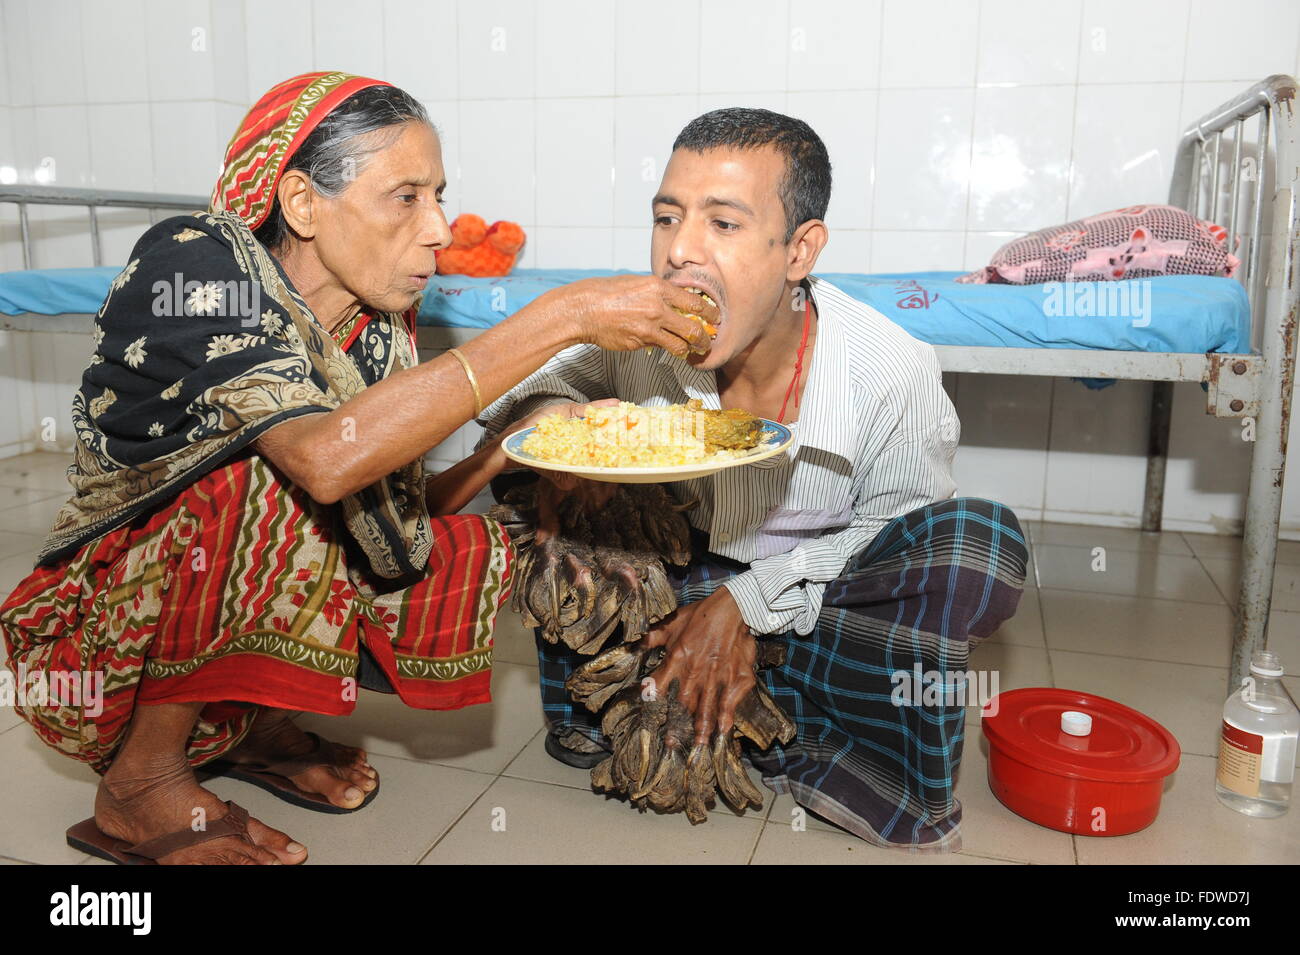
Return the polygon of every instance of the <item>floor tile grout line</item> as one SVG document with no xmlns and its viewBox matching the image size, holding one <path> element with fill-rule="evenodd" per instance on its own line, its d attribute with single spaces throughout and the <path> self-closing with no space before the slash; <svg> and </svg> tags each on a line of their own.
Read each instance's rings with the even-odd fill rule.
<svg viewBox="0 0 1300 955">
<path fill-rule="evenodd" d="M 1132 662 L 1140 662 L 1160 664 L 1171 664 L 1195 667 L 1206 670 L 1226 672 L 1229 668 L 1224 666 L 1194 663 L 1186 661 L 1158 659 L 1126 656 L 1118 654 L 1099 653 L 1090 651 L 1074 650 L 1063 648 L 1055 648 L 1048 646 L 1049 655 L 1053 652 L 1071 653 L 1080 655 L 1124 660 Z"/>
<path fill-rule="evenodd" d="M 1163 597 L 1147 594 L 1137 594 L 1095 590 L 1091 589 L 1065 587 L 1057 585 L 1039 586 L 1038 590 L 1055 590 L 1073 593 L 1084 593 L 1107 597 L 1126 597 L 1138 599 L 1157 600 L 1173 603 L 1192 604 L 1199 606 L 1226 606 L 1225 602 L 1221 600 L 1214 602 L 1195 600 L 1185 597 Z"/>
<path fill-rule="evenodd" d="M 553 786 L 559 788 L 576 792 L 596 792 L 588 787 L 567 784 L 525 776 L 503 774 L 500 778 L 517 781 L 535 783 Z"/>
<path fill-rule="evenodd" d="M 1053 864 L 1055 863 L 1048 863 L 1036 862 L 1033 860 L 1009 856 L 999 856 L 982 853 L 968 852 L 963 850 L 959 853 L 955 853 L 964 857 L 997 862 L 1010 862 L 1025 865 L 1032 865 Z"/>
<path fill-rule="evenodd" d="M 412 756 L 402 756 L 377 750 L 372 747 L 367 749 L 367 752 L 377 756 L 425 765 L 432 765 L 474 773 L 480 775 L 490 776 L 495 779 L 504 776 L 505 772 L 537 736 L 536 731 L 523 745 L 519 750 L 508 759 L 501 769 L 496 771 L 472 769 L 466 766 L 443 762 L 432 759 L 424 759 Z M 536 669 L 526 664 L 518 664 L 505 661 L 498 661 L 493 666 L 516 666 L 528 669 Z M 546 730 L 544 726 L 538 733 Z"/>
<path fill-rule="evenodd" d="M 1107 543 L 1095 540 L 1098 535 L 1092 535 L 1093 541 L 1086 543 L 1080 543 L 1070 540 L 1051 540 L 1034 538 L 1033 547 L 1066 547 L 1076 549 L 1089 549 L 1100 545 L 1116 552 L 1188 558 L 1195 556 L 1195 551 L 1191 546 L 1184 543 L 1185 550 L 1179 550 L 1166 546 L 1160 546 L 1164 541 L 1128 542 L 1123 541 Z M 1116 531 L 1129 530 L 1124 528 L 1113 528 L 1108 526 L 1070 525 L 1072 531 L 1076 529 L 1083 532 L 1077 536 L 1086 536 L 1087 531 Z M 1166 534 L 1172 534 L 1177 532 L 1158 532 L 1163 539 Z"/>
<path fill-rule="evenodd" d="M 1084 544 L 1065 541 L 1040 539 L 1031 532 L 1030 549 L 1047 546 L 1056 546 L 1080 548 L 1090 548 L 1098 545 L 1092 543 Z M 1076 530 L 1081 534 L 1097 531 L 1131 531 L 1136 534 L 1147 533 L 1136 529 L 1113 527 L 1106 525 L 1058 525 L 1070 528 L 1072 532 Z M 1133 547 L 1108 544 L 1109 549 L 1129 553 L 1147 554 L 1153 552 L 1150 547 L 1137 546 Z M 1173 556 L 1187 557 L 1196 555 L 1194 548 L 1183 538 L 1183 544 L 1187 552 L 1169 551 L 1161 551 L 1156 542 L 1156 552 Z M 1174 531 L 1156 532 L 1162 537 L 1167 534 L 1182 534 Z"/>
<path fill-rule="evenodd" d="M 1213 755 L 1194 752 L 1183 749 L 1181 755 L 1186 756 L 1203 759 L 1210 760 L 1217 764 L 1218 754 L 1216 751 Z M 1181 771 L 1181 763 L 1179 768 Z"/>
<path fill-rule="evenodd" d="M 409 756 L 401 756 L 376 750 L 372 748 L 366 748 L 367 754 L 387 759 L 392 759 L 423 766 L 433 766 L 465 772 L 494 779 L 499 777 L 499 773 L 489 770 L 473 769 L 466 766 Z"/>
<path fill-rule="evenodd" d="M 503 769 L 499 771 L 480 769 L 473 769 L 463 765 L 411 756 L 401 756 L 376 750 L 372 748 L 366 751 L 376 756 L 422 765 L 458 770 L 492 778 L 499 778 L 506 775 Z M 519 753 L 511 757 L 511 762 L 518 757 Z M 522 778 L 510 776 L 509 778 Z"/>
<path fill-rule="evenodd" d="M 1228 594 L 1205 565 L 1201 555 L 1197 554 L 1196 559 L 1198 564 L 1206 575 L 1210 580 L 1215 589 L 1223 599 L 1223 603 L 1228 606 L 1235 621 L 1236 613 L 1235 602 L 1229 598 Z M 1240 568 L 1238 567 L 1237 575 L 1240 576 Z M 1276 566 L 1274 572 L 1276 581 Z M 1272 607 L 1270 602 L 1270 611 L 1271 613 Z"/>
<path fill-rule="evenodd" d="M 630 806 L 630 802 L 623 795 L 598 793 L 587 786 L 578 786 L 525 776 L 509 775 L 503 774 L 502 779 L 551 786 L 573 792 L 587 793 L 593 795 L 603 795 L 609 798 L 615 799 Z M 723 818 L 732 818 L 739 820 L 756 820 L 762 823 L 766 823 L 775 804 L 775 797 L 770 802 L 762 819 L 758 819 L 757 814 L 750 816 L 732 811 L 730 817 L 723 814 Z M 712 817 L 714 810 L 710 810 L 710 817 Z"/>
<path fill-rule="evenodd" d="M 7 534 L 17 537 L 27 537 L 35 539 L 38 545 L 45 540 L 39 533 L 15 529 L 8 528 L 0 526 L 0 530 Z M 17 505 L 12 508 L 6 508 L 0 511 L 0 517 L 3 517 L 4 513 L 9 510 L 15 510 L 19 508 L 27 509 L 30 505 Z M 0 488 L 0 492 L 3 492 L 4 488 Z"/>
<path fill-rule="evenodd" d="M 1046 649 L 1050 652 L 1054 650 L 1088 655 L 1109 657 L 1144 662 L 1169 663 L 1220 670 L 1224 670 L 1228 668 L 1212 664 L 1201 664 L 1183 660 L 1177 660 L 1116 654 L 1101 653 L 1094 651 L 1074 650 L 1063 647 L 1054 647 L 1048 641 L 1047 624 L 1043 607 L 1044 601 L 1040 600 L 1044 638 L 1047 643 Z M 1071 594 L 1086 593 L 1104 597 L 1121 597 L 1137 600 L 1160 600 L 1168 602 L 1187 602 L 1149 596 L 1117 594 L 1093 591 L 1082 591 L 1056 587 L 1047 587 L 1040 590 Z M 1001 644 L 1008 646 L 1016 646 L 1029 647 L 1024 644 Z M 1231 605 L 1224 603 L 1228 610 L 1235 616 Z M 1209 604 L 1197 604 L 1201 606 L 1216 606 Z M 1051 663 L 1049 656 L 1049 668 Z"/>
<path fill-rule="evenodd" d="M 522 747 L 516 752 L 497 774 L 498 779 L 504 777 L 507 771 L 520 757 L 540 734 L 548 732 L 548 728 L 544 725 L 526 740 Z"/>
<path fill-rule="evenodd" d="M 999 862 L 1009 862 L 1026 865 L 1049 864 L 1012 856 L 1000 856 L 961 850 L 947 855 Z M 873 849 L 880 849 L 887 852 L 906 852 L 906 849 L 896 849 L 876 846 L 871 843 L 861 839 L 844 830 L 836 828 L 828 830 L 819 829 L 810 831 L 823 832 L 828 835 L 841 836 L 848 836 L 854 839 L 854 846 L 863 846 Z M 784 823 L 768 820 L 764 826 L 784 826 Z M 1066 836 L 1074 834 L 1061 833 Z"/>
<path fill-rule="evenodd" d="M 762 821 L 765 823 L 770 820 L 779 794 L 767 787 L 766 783 L 760 779 L 760 785 L 762 789 L 771 794 L 771 798 L 763 815 Z"/>
<path fill-rule="evenodd" d="M 1050 648 L 1046 645 L 1044 637 L 1044 642 L 1035 644 L 1025 643 L 1016 643 L 1005 640 L 997 640 L 993 635 L 980 642 L 976 647 L 970 649 L 971 654 L 982 651 L 986 647 L 1013 647 L 1023 649 L 1045 650 Z"/>
<path fill-rule="evenodd" d="M 1238 549 L 1231 553 L 1200 552 L 1193 548 L 1194 555 L 1200 560 L 1209 560 L 1228 561 L 1239 564 L 1241 559 L 1240 549 Z M 1275 565 L 1279 567 L 1288 567 L 1300 569 L 1300 556 L 1290 555 L 1283 557 L 1279 554 L 1275 559 Z M 1284 542 L 1279 541 L 1279 545 Z"/>
<path fill-rule="evenodd" d="M 752 865 L 763 836 L 766 831 L 768 821 L 765 817 L 756 828 L 757 830 L 748 856 L 745 865 Z M 770 816 L 771 809 L 776 800 L 773 798 L 768 809 L 768 813 Z"/>
<path fill-rule="evenodd" d="M 1031 565 L 1033 571 L 1034 583 L 1036 589 L 1041 589 L 1041 577 L 1039 571 L 1038 546 L 1031 536 L 1031 540 L 1029 548 L 1029 554 Z"/>
<path fill-rule="evenodd" d="M 1127 547 L 1110 544 L 1101 545 L 1072 543 L 1060 541 L 1040 541 L 1035 544 L 1033 548 L 1061 547 L 1073 549 L 1088 550 L 1097 546 L 1104 546 L 1109 551 L 1126 554 L 1133 554 L 1143 557 L 1174 557 L 1188 559 L 1196 557 L 1196 553 L 1189 548 L 1187 552 L 1183 552 L 1149 547 Z"/>
<path fill-rule="evenodd" d="M 55 491 L 48 487 L 39 488 L 28 486 L 10 486 L 0 485 L 0 494 L 4 491 L 26 491 L 34 495 L 34 499 L 22 504 L 13 504 L 0 508 L 0 516 L 5 511 L 18 507 L 29 507 L 35 504 L 46 503 L 52 500 L 63 498 L 71 495 L 72 489 L 69 484 L 66 489 L 61 487 Z"/>
<path fill-rule="evenodd" d="M 3 465 L 4 461 L 13 459 L 0 459 L 0 489 L 11 490 L 19 490 L 42 491 L 42 487 L 33 485 L 33 476 L 30 472 L 21 476 L 11 475 L 3 472 Z M 50 480 L 67 481 L 66 468 L 62 468 L 58 474 L 39 475 L 40 478 L 46 478 Z M 68 494 L 72 491 L 70 483 L 67 487 Z M 58 493 L 63 493 L 63 486 L 61 485 Z M 68 463 L 72 464 L 72 458 L 69 456 Z M 49 490 L 47 485 L 43 490 Z"/>
<path fill-rule="evenodd" d="M 10 560 L 16 558 L 25 557 L 31 560 L 34 567 L 37 559 L 37 554 L 29 551 L 20 551 L 8 554 L 0 553 L 0 561 Z"/>
<path fill-rule="evenodd" d="M 1193 604 L 1200 606 L 1217 606 L 1223 603 L 1211 603 L 1200 601 L 1193 601 L 1186 598 L 1172 597 L 1162 597 L 1150 594 L 1136 594 L 1111 591 L 1065 587 L 1055 584 L 1032 589 L 1038 590 L 1040 593 L 1054 591 L 1066 593 L 1086 593 L 1101 597 L 1111 597 L 1138 600 L 1149 600 L 1174 603 Z"/>
<path fill-rule="evenodd" d="M 1110 549 L 1124 553 L 1134 553 L 1146 556 L 1192 557 L 1203 563 L 1204 559 L 1217 560 L 1239 561 L 1240 557 L 1239 551 L 1229 554 L 1212 553 L 1199 551 L 1196 545 L 1186 539 L 1186 532 L 1170 531 L 1161 531 L 1160 534 L 1177 535 L 1182 538 L 1189 553 L 1146 549 L 1125 546 L 1107 545 Z M 1033 538 L 1031 531 L 1030 552 L 1038 547 L 1049 546 L 1080 548 L 1088 548 L 1095 545 L 1073 543 L 1065 541 L 1050 541 Z M 1062 525 L 1085 532 L 1093 529 L 1141 532 L 1135 529 L 1111 527 L 1107 525 Z M 1274 562 L 1279 566 L 1295 567 L 1300 571 L 1300 557 L 1284 559 L 1279 558 Z M 1241 540 L 1233 535 L 1205 535 L 1218 539 Z M 1295 543 L 1299 542 L 1279 539 L 1279 545 L 1284 542 Z"/>
<path fill-rule="evenodd" d="M 416 860 L 415 865 L 421 865 L 455 827 L 459 825 L 484 796 L 496 783 L 500 776 L 489 780 L 485 786 L 465 808 L 446 828 L 434 841 L 432 845 Z"/>
<path fill-rule="evenodd" d="M 1048 632 L 1045 609 L 1045 601 L 1040 598 L 1038 604 L 1039 617 L 1044 644 L 1047 652 L 1048 683 L 1053 687 L 1057 687 L 1053 662 L 1051 654 L 1051 646 L 1048 640 Z"/>
</svg>

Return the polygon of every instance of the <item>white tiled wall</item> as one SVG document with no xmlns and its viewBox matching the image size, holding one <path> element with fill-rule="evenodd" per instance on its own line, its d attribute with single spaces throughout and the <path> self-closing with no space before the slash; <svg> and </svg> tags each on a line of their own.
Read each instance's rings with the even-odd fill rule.
<svg viewBox="0 0 1300 955">
<path fill-rule="evenodd" d="M 522 266 L 646 268 L 649 202 L 676 132 L 694 115 L 720 105 L 760 105 L 806 118 L 828 143 L 836 174 L 822 271 L 962 269 L 979 266 L 1008 237 L 1118 205 L 1165 198 L 1176 137 L 1185 124 L 1270 72 L 1300 73 L 1300 3 L 1295 0 L 838 0 L 381 0 L 0 0 L 0 162 L 26 177 L 49 156 L 60 184 L 207 194 L 227 139 L 253 98 L 284 76 L 329 67 L 383 77 L 421 97 L 442 131 L 452 216 L 463 210 L 522 223 L 530 235 Z M 962 492 L 1000 497 L 1025 515 L 1132 524 L 1141 504 L 1147 387 L 1132 382 L 1095 393 L 1064 380 L 959 376 L 950 385 L 966 428 L 957 468 Z M 1173 526 L 1226 529 L 1240 513 L 1247 452 L 1234 423 L 1204 420 L 1200 388 L 1178 385 L 1166 510 Z M 73 213 L 36 214 L 37 266 L 89 264 L 84 225 Z M 0 400 L 35 366 L 9 338 L 0 349 Z M 121 212 L 106 227 L 108 257 L 123 261 L 143 221 Z M 12 209 L 0 208 L 0 268 L 19 268 Z M 0 454 L 30 438 L 31 425 L 0 419 Z M 71 378 L 54 369 L 31 394 L 68 394 Z M 1300 534 L 1299 491 L 1288 494 L 1283 526 Z"/>
</svg>

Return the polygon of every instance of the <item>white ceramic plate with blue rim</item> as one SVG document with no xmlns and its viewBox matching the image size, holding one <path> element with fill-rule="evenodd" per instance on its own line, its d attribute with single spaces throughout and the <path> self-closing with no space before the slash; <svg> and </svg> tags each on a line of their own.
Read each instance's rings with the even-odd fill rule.
<svg viewBox="0 0 1300 955">
<path fill-rule="evenodd" d="M 793 436 L 789 428 L 770 419 L 759 419 L 762 423 L 759 445 L 744 454 L 733 458 L 665 467 L 585 467 L 546 460 L 522 451 L 522 444 L 533 431 L 532 427 L 512 433 L 503 441 L 503 450 L 510 460 L 534 469 L 561 472 L 590 480 L 614 483 L 659 483 L 688 480 L 706 476 L 728 469 L 762 461 L 784 452 L 792 444 Z"/>
</svg>

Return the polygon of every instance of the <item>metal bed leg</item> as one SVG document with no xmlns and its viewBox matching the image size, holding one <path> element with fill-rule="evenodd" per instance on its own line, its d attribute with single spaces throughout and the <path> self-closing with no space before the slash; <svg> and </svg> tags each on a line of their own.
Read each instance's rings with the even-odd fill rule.
<svg viewBox="0 0 1300 955">
<path fill-rule="evenodd" d="M 1171 421 L 1173 383 L 1169 381 L 1154 381 L 1152 385 L 1152 396 L 1150 413 L 1147 470 L 1141 529 L 1145 531 L 1161 531 L 1168 445 Z"/>
<path fill-rule="evenodd" d="M 1265 647 L 1271 601 L 1286 462 L 1296 350 L 1297 312 L 1300 306 L 1290 288 L 1292 247 L 1285 234 L 1274 238 L 1276 259 L 1265 284 L 1268 295 L 1268 314 L 1277 316 L 1268 322 L 1260 347 L 1263 360 L 1258 413 L 1255 424 L 1242 548 L 1240 591 L 1233 627 L 1233 643 L 1229 681 L 1229 693 L 1239 687 L 1241 679 L 1248 674 L 1252 653 Z M 1291 202 L 1290 190 L 1285 190 L 1278 195 L 1278 205 L 1287 208 Z M 1284 223 L 1292 219 L 1278 216 Z"/>
<path fill-rule="evenodd" d="M 1284 449 L 1285 433 L 1278 434 L 1277 416 L 1270 416 L 1274 423 L 1267 438 L 1263 432 L 1265 403 L 1280 404 L 1276 391 L 1271 399 L 1261 400 L 1261 414 L 1257 424 L 1257 440 L 1252 455 L 1242 548 L 1241 575 L 1237 611 L 1233 624 L 1233 642 L 1228 691 L 1240 688 L 1242 678 L 1249 672 L 1249 665 L 1254 652 L 1265 647 L 1272 592 L 1286 455 Z"/>
</svg>

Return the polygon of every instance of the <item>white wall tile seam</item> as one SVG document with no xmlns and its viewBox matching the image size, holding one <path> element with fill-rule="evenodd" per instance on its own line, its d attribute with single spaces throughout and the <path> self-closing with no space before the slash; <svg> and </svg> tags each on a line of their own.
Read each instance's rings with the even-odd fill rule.
<svg viewBox="0 0 1300 955">
<path fill-rule="evenodd" d="M 971 174 L 974 169 L 976 142 L 976 125 L 979 112 L 979 105 L 977 99 L 973 99 L 969 127 L 969 141 L 967 153 L 966 181 L 964 211 L 963 218 L 968 224 L 971 218 L 971 199 L 973 190 L 971 186 Z M 983 2 L 979 2 L 976 13 L 975 36 L 980 37 L 984 10 Z M 977 79 L 979 74 L 981 51 L 981 44 L 977 42 L 974 67 L 974 75 Z M 961 261 L 966 261 L 969 234 L 963 229 Z"/>
<path fill-rule="evenodd" d="M 1066 221 L 1071 221 L 1070 214 L 1070 201 L 1073 190 L 1075 166 L 1075 142 L 1078 125 L 1078 93 L 1082 68 L 1082 55 L 1076 57 L 1074 92 L 1072 99 L 1072 119 L 1070 130 L 1069 156 L 1066 166 L 1066 177 L 1065 188 L 1066 194 L 1065 217 Z M 1082 45 L 1083 41 L 1086 3 L 1080 3 L 1079 22 L 1079 44 Z M 1043 486 L 1046 488 L 1046 479 Z"/>
</svg>

